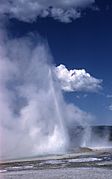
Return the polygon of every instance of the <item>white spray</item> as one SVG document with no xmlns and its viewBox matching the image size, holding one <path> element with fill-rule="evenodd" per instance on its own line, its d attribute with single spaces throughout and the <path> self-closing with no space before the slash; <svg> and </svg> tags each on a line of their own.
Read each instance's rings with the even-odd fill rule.
<svg viewBox="0 0 112 179">
<path fill-rule="evenodd" d="M 77 107 L 72 104 L 67 104 L 64 100 L 62 92 L 54 71 L 55 66 L 53 65 L 51 56 L 46 43 L 41 40 L 40 37 L 31 34 L 23 38 L 19 38 L 11 40 L 7 38 L 6 34 L 1 33 L 0 38 L 1 38 L 0 45 L 0 115 L 0 154 L 0 158 L 13 158 L 33 156 L 39 155 L 59 153 L 63 153 L 67 150 L 69 146 L 69 142 L 68 131 L 67 127 L 73 124 L 83 125 L 88 118 L 90 118 L 88 114 L 82 111 Z"/>
</svg>

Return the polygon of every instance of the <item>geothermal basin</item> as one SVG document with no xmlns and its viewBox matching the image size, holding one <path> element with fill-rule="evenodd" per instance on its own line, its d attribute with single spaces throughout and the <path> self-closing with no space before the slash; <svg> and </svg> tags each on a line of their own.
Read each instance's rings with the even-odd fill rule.
<svg viewBox="0 0 112 179">
<path fill-rule="evenodd" d="M 52 178 L 56 179 L 60 179 L 64 178 L 69 179 L 73 178 L 74 179 L 85 179 L 85 178 L 89 179 L 91 178 L 100 179 L 106 178 L 111 179 L 112 177 L 112 148 L 96 148 L 92 149 L 86 148 L 80 148 L 70 152 L 69 152 L 65 154 L 56 155 L 52 155 L 41 157 L 29 158 L 25 159 L 6 160 L 0 162 L 0 179 L 33 179 L 52 179 Z"/>
</svg>

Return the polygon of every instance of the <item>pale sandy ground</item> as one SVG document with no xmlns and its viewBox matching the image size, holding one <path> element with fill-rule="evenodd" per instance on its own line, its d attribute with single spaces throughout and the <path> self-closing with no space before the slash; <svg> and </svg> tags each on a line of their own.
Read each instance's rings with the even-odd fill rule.
<svg viewBox="0 0 112 179">
<path fill-rule="evenodd" d="M 33 171 L 22 171 L 16 172 L 4 173 L 0 174 L 0 179 L 112 179 L 112 170 L 107 169 L 95 168 L 67 168 L 63 169 L 53 169 Z"/>
</svg>

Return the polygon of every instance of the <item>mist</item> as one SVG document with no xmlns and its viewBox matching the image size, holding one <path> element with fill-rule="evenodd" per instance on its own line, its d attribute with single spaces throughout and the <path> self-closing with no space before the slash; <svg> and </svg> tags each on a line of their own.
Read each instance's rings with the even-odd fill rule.
<svg viewBox="0 0 112 179">
<path fill-rule="evenodd" d="M 50 50 L 46 41 L 41 38 L 38 34 L 27 34 L 26 37 L 20 38 L 16 38 L 12 39 L 8 37 L 6 31 L 1 29 L 0 34 L 0 158 L 4 159 L 13 158 L 25 157 L 49 154 L 60 153 L 66 152 L 70 146 L 70 142 L 68 133 L 68 129 L 72 124 L 76 124 L 86 126 L 88 121 L 91 117 L 88 113 L 84 112 L 77 107 L 72 104 L 66 103 L 63 96 L 59 82 L 55 74 L 55 67 L 52 56 Z"/>
<path fill-rule="evenodd" d="M 94 148 L 99 149 L 112 148 L 112 138 L 111 140 L 112 136 L 112 130 L 111 126 L 93 126 L 91 127 L 90 138 L 87 144 L 88 147 L 91 148 L 96 149 Z"/>
</svg>

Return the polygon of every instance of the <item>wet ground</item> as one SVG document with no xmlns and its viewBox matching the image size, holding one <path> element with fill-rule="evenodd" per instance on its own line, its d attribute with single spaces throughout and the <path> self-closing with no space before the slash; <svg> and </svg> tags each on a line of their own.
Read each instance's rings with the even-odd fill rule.
<svg viewBox="0 0 112 179">
<path fill-rule="evenodd" d="M 0 164 L 0 179 L 73 179 L 92 179 L 112 179 L 112 150 L 106 150 L 99 150 L 91 151 L 87 150 L 77 153 L 71 153 L 62 155 L 54 156 L 50 156 L 31 159 L 18 160 L 10 161 L 2 161 Z"/>
</svg>

